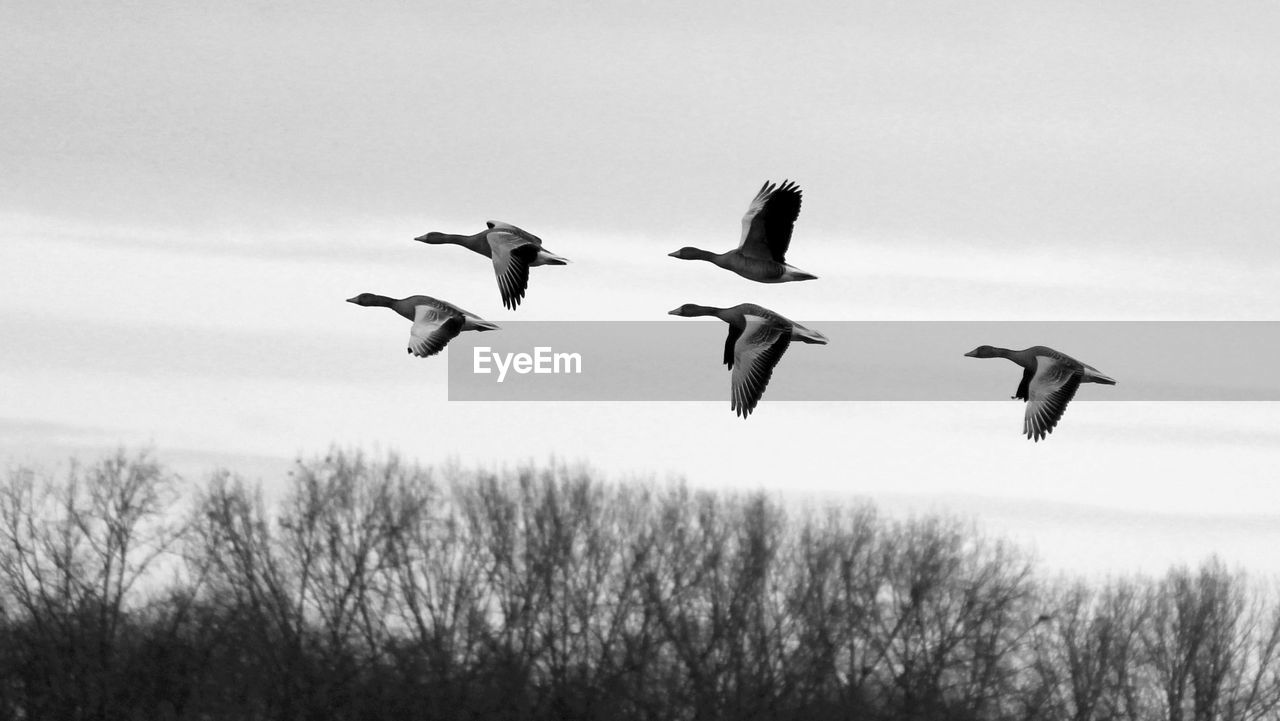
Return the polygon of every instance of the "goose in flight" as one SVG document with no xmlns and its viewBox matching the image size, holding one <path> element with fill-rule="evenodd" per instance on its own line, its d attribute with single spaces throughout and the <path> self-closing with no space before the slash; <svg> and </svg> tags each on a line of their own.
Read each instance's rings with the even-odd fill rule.
<svg viewBox="0 0 1280 721">
<path fill-rule="evenodd" d="M 736 249 L 718 254 L 693 247 L 684 247 L 668 255 L 683 260 L 704 260 L 731 271 L 747 279 L 763 283 L 777 283 L 817 279 L 815 275 L 800 270 L 786 263 L 785 256 L 791 241 L 792 231 L 801 207 L 801 191 L 794 182 L 784 181 L 781 186 L 766 181 L 757 194 L 743 217 L 740 244 Z"/>
<path fill-rule="evenodd" d="M 1027 403 L 1024 421 L 1024 434 L 1037 442 L 1052 432 L 1081 383 L 1117 384 L 1115 380 L 1061 352 L 1044 346 L 1036 346 L 1018 351 L 984 345 L 964 355 L 968 357 L 985 358 L 1005 357 L 1023 367 L 1024 371 L 1021 381 L 1013 398 L 1023 400 Z"/>
<path fill-rule="evenodd" d="M 567 259 L 553 254 L 543 249 L 541 239 L 515 226 L 497 221 L 488 221 L 486 230 L 470 236 L 433 232 L 417 237 L 416 241 L 431 244 L 456 244 L 492 259 L 504 307 L 514 311 L 523 299 L 528 285 L 530 267 L 544 265 L 564 265 L 568 263 Z"/>
<path fill-rule="evenodd" d="M 744 419 L 752 413 L 764 392 L 774 369 L 793 339 L 809 343 L 824 344 L 828 342 L 825 336 L 770 310 L 754 304 L 744 303 L 728 308 L 718 308 L 688 303 L 668 312 L 671 315 L 686 317 L 714 316 L 728 323 L 729 329 L 725 344 L 723 361 L 731 371 L 731 409 Z"/>
<path fill-rule="evenodd" d="M 484 331 L 500 329 L 497 325 L 447 302 L 423 295 L 416 295 L 397 300 L 371 293 L 362 293 L 346 301 L 362 306 L 376 306 L 387 307 L 413 322 L 406 351 L 418 357 L 429 357 L 442 351 L 451 340 L 463 331 Z"/>
</svg>

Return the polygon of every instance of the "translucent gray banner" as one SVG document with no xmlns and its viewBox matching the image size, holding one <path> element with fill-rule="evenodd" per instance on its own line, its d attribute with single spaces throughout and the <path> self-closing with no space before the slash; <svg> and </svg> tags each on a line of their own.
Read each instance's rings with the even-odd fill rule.
<svg viewBox="0 0 1280 721">
<path fill-rule="evenodd" d="M 1117 380 L 1117 386 L 1084 385 L 1075 401 L 1280 401 L 1280 322 L 967 322 L 825 322 L 796 319 L 830 339 L 826 346 L 793 342 L 779 362 L 763 398 L 767 401 L 988 401 L 1008 399 L 1017 388 L 1023 370 L 1008 360 L 964 357 L 979 344 L 1019 349 L 1040 344 L 1061 351 Z M 448 346 L 448 395 L 455 401 L 727 401 L 730 373 L 721 362 L 728 325 L 715 319 L 683 319 L 666 321 L 562 322 L 503 321 L 501 331 L 462 334 Z"/>
</svg>

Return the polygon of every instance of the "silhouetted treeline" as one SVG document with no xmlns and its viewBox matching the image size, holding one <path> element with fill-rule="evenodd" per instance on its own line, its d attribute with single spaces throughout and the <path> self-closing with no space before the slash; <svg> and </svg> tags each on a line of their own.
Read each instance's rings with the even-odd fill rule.
<svg viewBox="0 0 1280 721">
<path fill-rule="evenodd" d="M 1271 594 L 1214 560 L 1155 579 L 1124 579 L 1094 585 L 1036 578 L 1027 556 L 952 519 L 887 520 L 866 505 L 792 512 L 770 496 L 703 493 L 678 484 L 603 484 L 586 471 L 554 466 L 499 474 L 419 467 L 339 451 L 296 464 L 281 502 L 266 504 L 260 489 L 222 471 L 193 488 L 144 455 L 120 454 L 53 480 L 24 469 L 11 470 L 0 491 L 0 719 L 756 719 L 1137 720 L 1200 721 L 1280 718 L 1280 615 Z"/>
</svg>

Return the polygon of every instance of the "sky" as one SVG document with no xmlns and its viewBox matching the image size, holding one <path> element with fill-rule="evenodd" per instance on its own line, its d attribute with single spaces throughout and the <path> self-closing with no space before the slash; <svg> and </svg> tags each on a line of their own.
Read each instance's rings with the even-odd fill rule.
<svg viewBox="0 0 1280 721">
<path fill-rule="evenodd" d="M 492 320 L 694 321 L 664 315 L 677 304 L 757 302 L 814 327 L 833 321 L 1273 321 L 1280 302 L 1279 188 L 1280 6 L 1270 3 L 811 2 L 247 3 L 197 6 L 152 2 L 93 5 L 15 0 L 0 11 L 0 368 L 0 459 L 53 465 L 70 455 L 147 445 L 192 476 L 222 464 L 278 485 L 288 460 L 339 443 L 438 461 L 501 465 L 553 457 L 585 461 L 615 477 L 684 475 L 696 485 L 873 499 L 895 512 L 953 511 L 1035 547 L 1048 567 L 1088 573 L 1153 571 L 1213 554 L 1259 572 L 1280 572 L 1272 549 L 1280 528 L 1280 404 L 1106 402 L 1106 387 L 1085 387 L 1047 443 L 1024 440 L 1015 367 L 971 360 L 974 383 L 1005 382 L 990 403 L 769 403 L 744 423 L 722 403 L 448 403 L 445 358 L 415 359 L 402 352 L 407 323 L 390 312 L 343 303 L 356 292 L 443 297 Z M 820 280 L 769 286 L 665 255 L 686 244 L 723 251 L 737 243 L 741 215 L 764 179 L 796 179 L 805 195 L 788 260 Z M 472 234 L 491 218 L 526 227 L 572 265 L 534 269 L 527 298 L 515 313 L 502 308 L 489 264 L 466 250 L 411 242 L 427 230 Z M 1147 364 L 1167 369 L 1180 361 L 1060 347 L 1126 383 Z M 1234 351 L 1189 341 L 1188 357 Z"/>
</svg>

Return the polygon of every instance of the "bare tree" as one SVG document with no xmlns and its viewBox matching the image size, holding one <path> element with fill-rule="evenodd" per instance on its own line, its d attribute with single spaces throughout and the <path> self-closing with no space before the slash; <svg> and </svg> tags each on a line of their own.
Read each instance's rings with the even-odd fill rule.
<svg viewBox="0 0 1280 721">
<path fill-rule="evenodd" d="M 1038 634 L 1034 668 L 1047 695 L 1052 698 L 1052 717 L 1081 721 L 1097 721 L 1103 719 L 1137 719 L 1147 717 L 1140 693 L 1142 666 L 1142 634 L 1148 619 L 1148 597 L 1142 586 L 1130 581 L 1114 581 L 1097 588 L 1078 582 L 1062 585 L 1046 593 L 1042 601 L 1045 611 L 1042 630 Z"/>
<path fill-rule="evenodd" d="M 177 480 L 144 452 L 132 457 L 122 450 L 85 469 L 74 463 L 64 481 L 39 477 L 29 469 L 11 472 L 0 493 L 0 589 L 25 614 L 30 634 L 13 640 L 25 646 L 26 664 L 17 671 L 25 677 L 28 698 L 42 699 L 35 704 L 67 718 L 107 718 L 116 714 L 119 691 L 120 641 L 136 590 L 156 561 L 169 550 L 183 530 L 170 513 L 177 501 Z"/>
<path fill-rule="evenodd" d="M 1163 713 L 1171 721 L 1180 721 L 1190 714 L 1195 721 L 1259 718 L 1276 710 L 1276 654 L 1280 636 L 1274 610 L 1267 610 L 1256 593 L 1251 601 L 1248 580 L 1242 573 L 1230 573 L 1218 558 L 1207 560 L 1196 573 L 1184 568 L 1173 569 L 1154 590 L 1152 623 L 1147 636 L 1147 647 L 1155 680 L 1160 689 Z"/>
<path fill-rule="evenodd" d="M 888 648 L 886 644 L 873 642 L 872 635 L 877 626 L 877 593 L 883 587 L 885 566 L 878 562 L 879 543 L 882 537 L 880 524 L 871 506 L 860 506 L 850 509 L 828 508 L 819 519 L 810 515 L 802 521 L 790 552 L 786 608 L 794 626 L 794 648 L 786 664 L 798 706 L 816 713 L 824 710 L 834 714 L 838 708 L 865 715 L 871 708 L 872 682 Z"/>
<path fill-rule="evenodd" d="M 1264 593 L 1255 588 L 1247 597 L 1243 621 L 1239 630 L 1235 661 L 1224 678 L 1218 707 L 1221 718 L 1227 721 L 1252 721 L 1265 718 L 1274 718 L 1280 710 L 1280 606 L 1275 606 L 1275 595 Z"/>
<path fill-rule="evenodd" d="M 1031 597 L 1030 566 L 1012 547 L 1000 542 L 989 543 L 955 521 L 929 519 L 896 524 L 881 551 L 888 574 L 878 596 L 876 643 L 884 658 L 888 691 L 903 715 L 919 718 L 982 718 L 1003 713 L 1016 673 L 1015 654 L 1030 628 L 1025 606 Z"/>
<path fill-rule="evenodd" d="M 279 504 L 265 504 L 260 490 L 225 472 L 214 473 L 185 515 L 178 502 L 176 478 L 145 456 L 118 455 L 55 481 L 19 468 L 0 485 L 0 719 L 228 718 L 247 719 L 471 718 L 576 719 L 832 719 L 984 721 L 1260 721 L 1280 716 L 1280 610 L 1273 596 L 1216 560 L 1160 578 L 1037 585 L 1025 555 L 951 518 L 885 521 L 868 506 L 830 508 L 796 517 L 770 496 L 603 482 L 589 470 L 556 464 L 499 472 L 424 469 L 398 460 L 336 449 L 296 465 Z"/>
<path fill-rule="evenodd" d="M 254 718 L 269 716 L 285 719 L 302 718 L 306 687 L 306 639 L 308 632 L 303 613 L 309 579 L 292 575 L 282 555 L 260 492 L 251 491 L 243 481 L 222 470 L 214 474 L 198 504 L 188 556 L 208 570 L 210 600 L 219 607 L 229 642 L 236 647 L 236 663 L 247 671 L 234 687 L 243 691 L 247 714 Z"/>
</svg>

